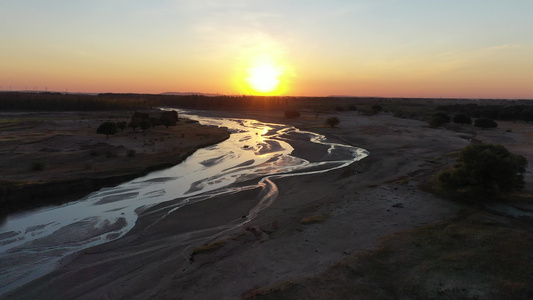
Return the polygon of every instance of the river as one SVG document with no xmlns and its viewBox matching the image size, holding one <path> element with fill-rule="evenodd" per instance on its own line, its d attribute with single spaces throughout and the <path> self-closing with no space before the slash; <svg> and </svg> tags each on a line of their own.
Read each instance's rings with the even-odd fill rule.
<svg viewBox="0 0 533 300">
<path fill-rule="evenodd" d="M 262 191 L 256 205 L 240 223 L 227 225 L 233 227 L 243 226 L 276 200 L 277 188 L 272 179 L 289 176 L 297 176 L 328 171 L 347 166 L 369 154 L 366 150 L 348 145 L 328 142 L 324 136 L 311 132 L 301 131 L 292 126 L 261 122 L 249 119 L 210 117 L 201 116 L 201 112 L 179 111 L 180 116 L 195 120 L 205 125 L 227 127 L 232 133 L 229 139 L 219 144 L 200 149 L 180 164 L 165 170 L 157 171 L 115 187 L 102 189 L 76 201 L 57 206 L 45 207 L 8 216 L 0 226 L 0 295 L 48 273 L 69 261 L 69 257 L 84 249 L 120 238 L 133 228 L 140 213 L 158 204 L 169 213 L 184 206 L 219 195 L 226 195 L 260 187 Z M 305 149 L 306 145 L 322 151 L 315 160 L 292 155 L 294 148 L 291 144 Z"/>
</svg>

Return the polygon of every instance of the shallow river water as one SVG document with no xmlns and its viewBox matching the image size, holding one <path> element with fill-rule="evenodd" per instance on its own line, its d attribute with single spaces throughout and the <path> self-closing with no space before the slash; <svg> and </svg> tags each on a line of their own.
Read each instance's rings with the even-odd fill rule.
<svg viewBox="0 0 533 300">
<path fill-rule="evenodd" d="M 162 171 L 157 171 L 118 186 L 97 191 L 77 201 L 58 206 L 47 207 L 8 216 L 0 226 L 0 295 L 50 272 L 67 261 L 72 254 L 84 249 L 120 238 L 133 228 L 140 212 L 159 204 L 173 200 L 171 205 L 165 207 L 169 213 L 186 205 L 207 199 L 213 196 L 234 193 L 259 187 L 263 189 L 261 198 L 242 222 L 231 226 L 239 226 L 251 220 L 276 199 L 277 188 L 271 179 L 323 172 L 344 167 L 368 155 L 366 150 L 351 146 L 328 142 L 325 137 L 314 133 L 301 131 L 289 125 L 267 123 L 246 119 L 210 117 L 200 117 L 201 112 L 179 111 L 181 117 L 197 120 L 202 124 L 227 127 L 232 133 L 229 139 L 216 145 L 200 149 L 180 164 Z M 294 149 L 292 143 L 304 148 L 308 146 L 323 152 L 313 161 L 291 155 Z"/>
</svg>

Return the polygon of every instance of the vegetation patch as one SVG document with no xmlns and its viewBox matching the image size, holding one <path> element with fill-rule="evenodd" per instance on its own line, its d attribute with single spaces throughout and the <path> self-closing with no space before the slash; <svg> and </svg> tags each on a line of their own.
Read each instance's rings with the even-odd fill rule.
<svg viewBox="0 0 533 300">
<path fill-rule="evenodd" d="M 472 144 L 462 149 L 456 163 L 453 168 L 441 172 L 437 177 L 435 191 L 440 194 L 457 199 L 465 199 L 477 201 L 487 199 L 492 199 L 503 194 L 522 189 L 524 185 L 524 180 L 523 175 L 526 171 L 527 159 L 523 156 L 509 152 L 506 148 L 501 145 L 483 144 Z"/>
<path fill-rule="evenodd" d="M 329 217 L 329 214 L 321 214 L 317 215 L 314 215 L 304 218 L 299 222 L 304 225 L 305 225 L 323 222 L 324 221 Z"/>
<path fill-rule="evenodd" d="M 274 286 L 254 290 L 246 295 L 245 299 L 530 299 L 533 295 L 533 267 L 533 224 L 474 211 L 466 211 L 454 220 L 395 234 L 384 238 L 377 249 L 354 255 L 336 264 L 324 273 L 317 276 L 283 283 Z"/>
<path fill-rule="evenodd" d="M 195 255 L 204 253 L 213 252 L 222 248 L 227 243 L 224 241 L 218 241 L 212 243 L 201 246 L 193 250 L 192 254 L 193 258 Z"/>
</svg>

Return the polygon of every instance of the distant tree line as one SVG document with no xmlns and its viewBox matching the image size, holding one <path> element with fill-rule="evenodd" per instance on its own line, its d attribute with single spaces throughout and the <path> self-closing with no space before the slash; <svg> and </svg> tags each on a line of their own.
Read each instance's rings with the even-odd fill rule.
<svg viewBox="0 0 533 300">
<path fill-rule="evenodd" d="M 132 116 L 130 122 L 123 121 L 119 122 L 104 122 L 98 127 L 96 132 L 99 134 L 105 134 L 107 139 L 110 135 L 114 135 L 119 131 L 117 130 L 123 131 L 127 127 L 132 128 L 134 132 L 138 127 L 144 132 L 148 129 L 163 125 L 167 128 L 170 126 L 176 126 L 177 122 L 179 122 L 178 113 L 173 110 L 171 111 L 162 111 L 159 118 L 150 117 L 149 113 L 138 112 L 136 111 Z"/>
<path fill-rule="evenodd" d="M 147 109 L 152 107 L 153 103 L 142 95 L 125 97 L 117 97 L 112 94 L 101 94 L 97 95 L 81 94 L 69 94 L 45 92 L 41 93 L 11 92 L 0 92 L 0 110 L 46 111 L 89 111 L 110 110 L 133 109 Z"/>
<path fill-rule="evenodd" d="M 472 118 L 480 118 L 507 121 L 518 121 L 520 120 L 528 122 L 533 122 L 533 105 L 490 105 L 480 106 L 476 104 L 456 104 L 454 105 L 448 105 L 440 106 L 436 109 L 441 111 L 461 113 Z"/>
</svg>

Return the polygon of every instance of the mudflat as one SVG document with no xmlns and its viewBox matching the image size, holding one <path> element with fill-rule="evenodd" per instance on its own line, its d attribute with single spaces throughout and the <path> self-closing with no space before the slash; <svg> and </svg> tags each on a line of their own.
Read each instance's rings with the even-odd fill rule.
<svg viewBox="0 0 533 300">
<path fill-rule="evenodd" d="M 0 206 L 4 213 L 17 209 L 34 206 L 51 202 L 72 200 L 84 193 L 88 193 L 103 186 L 116 184 L 137 177 L 150 171 L 175 165 L 199 148 L 220 142 L 230 137 L 227 129 L 205 126 L 181 118 L 176 126 L 165 127 L 161 125 L 146 130 L 127 128 L 108 137 L 104 134 L 97 134 L 97 127 L 104 122 L 129 122 L 134 111 L 104 111 L 102 112 L 4 112 L 0 114 L 0 165 L 1 173 Z M 151 117 L 159 117 L 160 111 L 149 111 Z"/>
<path fill-rule="evenodd" d="M 475 209 L 456 202 L 440 198 L 419 188 L 442 168 L 454 163 L 453 154 L 474 141 L 499 143 L 533 161 L 533 141 L 528 125 L 502 121 L 498 129 L 482 130 L 468 126 L 433 129 L 426 122 L 398 118 L 386 113 L 366 117 L 355 112 L 325 114 L 317 117 L 313 112 L 304 112 L 301 118 L 288 121 L 282 118 L 282 112 L 248 112 L 221 115 L 256 119 L 272 122 L 290 122 L 299 128 L 325 134 L 331 141 L 338 141 L 367 149 L 370 155 L 346 168 L 319 174 L 286 178 L 274 181 L 280 190 L 275 202 L 244 227 L 221 233 L 209 242 L 195 238 L 211 228 L 216 228 L 241 217 L 252 206 L 247 201 L 255 191 L 250 191 L 226 201 L 215 199 L 199 203 L 165 216 L 157 216 L 157 208 L 141 213 L 135 228 L 123 238 L 86 250 L 57 270 L 4 296 L 9 299 L 31 298 L 52 299 L 231 299 L 263 297 L 267 299 L 329 299 L 337 289 L 339 280 L 327 281 L 325 275 L 332 265 L 343 266 L 341 261 L 377 249 L 382 238 L 455 218 L 466 210 Z M 492 287 L 483 282 L 465 280 L 460 270 L 424 285 L 425 296 L 436 298 L 471 296 L 488 297 Z M 508 228 L 512 222 L 493 216 L 483 221 L 489 227 L 504 223 Z M 292 296 L 284 291 L 297 284 L 309 289 L 314 286 L 313 294 L 306 293 L 305 288 Z M 323 126 L 325 118 L 335 116 L 341 120 L 337 129 Z M 526 173 L 527 189 L 531 188 L 531 163 Z M 369 286 L 369 292 L 383 292 L 384 286 Z M 400 247 L 390 251 L 400 253 L 405 250 Z M 383 300 L 394 294 L 381 293 Z M 349 276 L 363 276 L 355 270 Z M 311 284 L 306 283 L 305 278 L 314 278 Z M 295 151 L 314 151 L 296 147 Z M 426 247 L 427 241 L 414 247 Z"/>
</svg>

